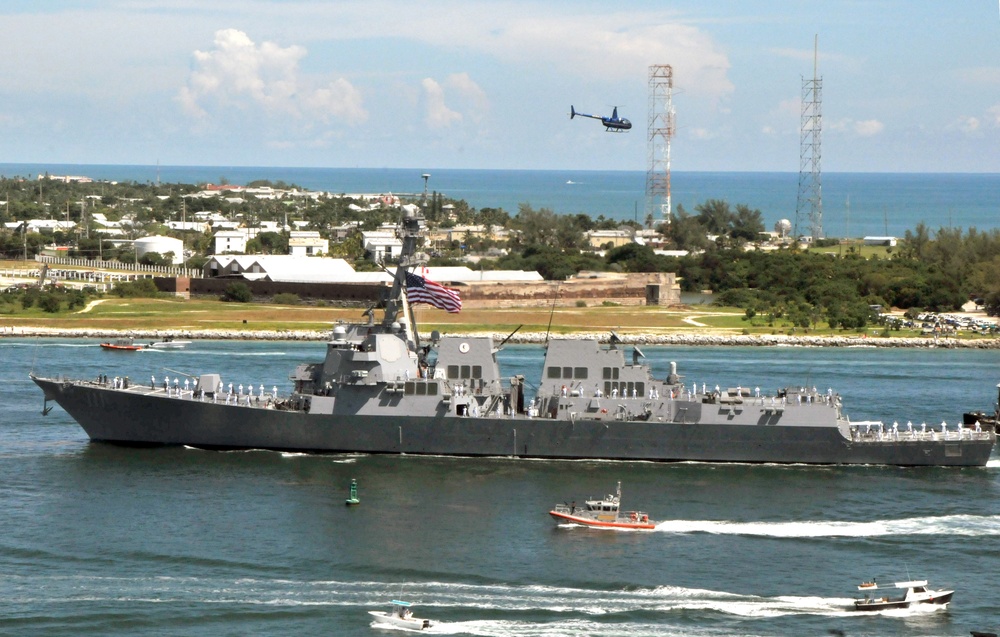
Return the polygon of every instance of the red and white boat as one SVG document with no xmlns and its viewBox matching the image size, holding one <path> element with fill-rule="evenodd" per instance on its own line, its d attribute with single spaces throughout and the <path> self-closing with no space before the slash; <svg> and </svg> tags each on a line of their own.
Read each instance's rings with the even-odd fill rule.
<svg viewBox="0 0 1000 637">
<path fill-rule="evenodd" d="M 594 500 L 586 500 L 584 506 L 578 508 L 575 503 L 569 504 L 558 504 L 549 512 L 558 524 L 577 524 L 590 527 L 601 528 L 642 529 L 655 529 L 656 523 L 650 519 L 647 513 L 640 511 L 622 511 L 620 507 L 621 497 L 621 484 L 619 480 L 616 493 L 607 495 L 604 499 Z"/>
<path fill-rule="evenodd" d="M 99 345 L 104 349 L 118 351 L 135 351 L 142 350 L 143 346 L 140 344 L 135 344 L 132 339 L 118 339 L 114 341 L 104 342 Z"/>
</svg>

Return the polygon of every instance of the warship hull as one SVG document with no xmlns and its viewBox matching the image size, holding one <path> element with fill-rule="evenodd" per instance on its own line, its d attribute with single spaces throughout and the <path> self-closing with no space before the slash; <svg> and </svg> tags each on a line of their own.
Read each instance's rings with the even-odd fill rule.
<svg viewBox="0 0 1000 637">
<path fill-rule="evenodd" d="M 94 381 L 31 377 L 43 391 L 46 401 L 54 401 L 81 425 L 91 440 L 126 445 L 184 445 L 209 449 L 259 449 L 327 453 L 419 454 L 465 456 L 509 456 L 526 458 L 832 464 L 874 464 L 912 466 L 985 466 L 991 454 L 995 438 L 986 432 L 950 440 L 925 436 L 870 442 L 848 435 L 838 426 L 819 426 L 813 422 L 797 424 L 791 412 L 777 424 L 744 419 L 731 422 L 661 422 L 594 418 L 554 419 L 495 413 L 485 416 L 457 416 L 447 412 L 433 415 L 406 415 L 406 408 L 395 414 L 343 414 L 277 409 L 272 406 L 227 404 L 214 397 L 179 396 L 143 385 L 117 389 Z"/>
</svg>

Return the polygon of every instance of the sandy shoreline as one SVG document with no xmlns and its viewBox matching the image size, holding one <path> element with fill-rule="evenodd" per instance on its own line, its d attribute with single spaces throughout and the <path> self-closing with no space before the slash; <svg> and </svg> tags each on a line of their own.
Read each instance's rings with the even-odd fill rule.
<svg viewBox="0 0 1000 637">
<path fill-rule="evenodd" d="M 1000 338 L 971 340 L 939 337 L 867 337 L 863 335 L 837 335 L 821 336 L 799 335 L 746 335 L 695 333 L 655 334 L 626 334 L 619 335 L 624 342 L 643 345 L 724 346 L 770 346 L 884 348 L 941 348 L 1000 349 Z M 91 338 L 97 340 L 131 338 L 138 342 L 162 340 L 169 337 L 184 340 L 249 340 L 326 342 L 331 334 L 329 330 L 288 331 L 246 330 L 123 330 L 65 329 L 34 327 L 9 326 L 0 328 L 0 337 L 15 338 Z M 507 342 L 538 345 L 546 340 L 545 332 L 523 333 L 519 332 Z M 558 335 L 553 338 L 595 338 L 604 343 L 610 338 L 610 332 L 580 332 L 569 336 Z M 509 335 L 493 332 L 494 339 L 498 342 Z M 421 334 L 422 339 L 427 340 L 430 334 Z"/>
</svg>

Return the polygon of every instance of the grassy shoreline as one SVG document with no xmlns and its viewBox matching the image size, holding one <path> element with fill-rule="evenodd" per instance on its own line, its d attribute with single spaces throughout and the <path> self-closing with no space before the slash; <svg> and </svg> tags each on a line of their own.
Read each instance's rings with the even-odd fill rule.
<svg viewBox="0 0 1000 637">
<path fill-rule="evenodd" d="M 420 305 L 415 310 L 415 319 L 421 335 L 435 330 L 453 334 L 491 334 L 502 339 L 521 326 L 510 342 L 531 343 L 544 342 L 547 333 L 559 337 L 591 337 L 607 341 L 612 330 L 627 342 L 647 344 L 888 347 L 952 347 L 1000 349 L 1000 338 L 967 335 L 957 338 L 934 338 L 911 330 L 887 333 L 881 328 L 869 328 L 867 332 L 846 332 L 835 330 L 793 330 L 786 326 L 753 325 L 739 309 L 707 307 L 662 308 L 653 306 L 614 306 L 538 308 L 466 308 L 459 314 L 450 314 Z M 103 298 L 76 312 L 51 315 L 38 309 L 0 316 L 0 337 L 40 337 L 156 339 L 169 336 L 187 339 L 325 340 L 334 322 L 362 320 L 362 309 L 297 305 L 225 303 L 213 300 L 185 300 L 177 298 L 139 299 Z"/>
</svg>

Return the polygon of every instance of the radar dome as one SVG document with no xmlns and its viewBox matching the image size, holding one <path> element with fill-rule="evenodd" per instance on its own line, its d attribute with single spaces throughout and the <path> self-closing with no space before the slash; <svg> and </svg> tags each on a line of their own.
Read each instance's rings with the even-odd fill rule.
<svg viewBox="0 0 1000 637">
<path fill-rule="evenodd" d="M 790 221 L 787 219 L 782 219 L 775 223 L 774 230 L 777 234 L 783 237 L 787 236 L 791 230 L 792 226 Z"/>
</svg>

